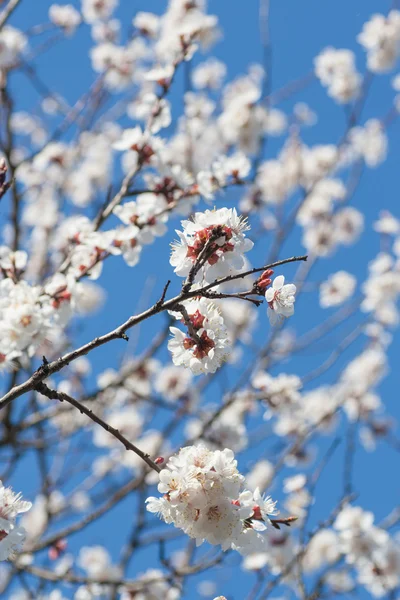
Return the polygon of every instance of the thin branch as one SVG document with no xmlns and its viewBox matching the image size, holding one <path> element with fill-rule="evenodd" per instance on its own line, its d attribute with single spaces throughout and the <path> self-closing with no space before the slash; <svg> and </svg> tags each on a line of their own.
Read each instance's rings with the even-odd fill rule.
<svg viewBox="0 0 400 600">
<path fill-rule="evenodd" d="M 81 531 L 95 521 L 105 514 L 120 502 L 129 494 L 140 487 L 144 480 L 143 476 L 137 479 L 131 479 L 123 486 L 118 489 L 113 495 L 109 497 L 105 503 L 80 520 L 50 535 L 43 540 L 40 540 L 24 548 L 24 553 L 38 552 L 53 545 L 59 540 L 66 538 L 73 534 Z"/>
<path fill-rule="evenodd" d="M 138 315 L 134 315 L 117 328 L 101 336 L 95 338 L 88 343 L 66 354 L 58 359 L 51 362 L 42 364 L 28 380 L 21 384 L 13 388 L 0 399 L 0 410 L 9 404 L 13 400 L 29 391 L 36 389 L 38 384 L 53 374 L 58 372 L 78 358 L 86 355 L 93 350 L 111 341 L 118 339 L 126 339 L 126 331 L 145 320 L 164 311 L 174 309 L 176 305 L 185 300 L 198 296 L 212 288 L 227 282 L 237 280 L 252 274 L 289 263 L 308 260 L 306 255 L 281 260 L 259 268 L 255 268 L 245 272 L 225 277 L 217 280 L 201 288 L 185 293 L 181 292 L 179 295 L 160 304 L 156 303 L 151 307 Z"/>
<path fill-rule="evenodd" d="M 99 425 L 123 444 L 127 450 L 131 450 L 143 460 L 149 467 L 157 472 L 161 472 L 161 469 L 151 458 L 123 436 L 119 431 L 108 424 L 102 419 L 81 403 L 64 392 L 60 392 L 51 389 L 41 381 L 35 388 L 38 392 L 50 399 L 56 399 L 62 402 L 66 402 L 78 409 L 81 414 L 85 414 L 87 416 L 93 421 Z"/>
<path fill-rule="evenodd" d="M 21 1 L 22 0 L 10 0 L 6 7 L 4 9 L 0 14 L 0 30 L 1 30 L 8 20 Z"/>
<path fill-rule="evenodd" d="M 168 581 L 168 577 L 161 577 L 155 578 L 150 581 L 142 581 L 142 582 L 135 580 L 113 578 L 108 576 L 103 577 L 90 577 L 80 576 L 70 572 L 57 573 L 53 571 L 32 565 L 26 565 L 17 568 L 21 571 L 25 571 L 39 578 L 52 582 L 64 582 L 85 585 L 115 585 L 129 587 L 129 591 L 133 593 L 138 592 L 142 592 L 154 583 L 160 583 Z"/>
<path fill-rule="evenodd" d="M 125 177 L 122 182 L 120 189 L 107 206 L 100 211 L 94 222 L 94 230 L 97 231 L 100 227 L 104 221 L 113 211 L 120 203 L 127 193 L 130 185 L 133 179 L 136 175 L 142 166 L 140 162 L 132 168 L 130 170 Z"/>
<path fill-rule="evenodd" d="M 182 292 L 185 293 L 189 292 L 195 280 L 196 276 L 199 271 L 210 257 L 215 250 L 215 241 L 224 235 L 223 229 L 219 226 L 215 227 L 210 236 L 198 256 L 196 260 L 193 264 L 185 281 L 182 287 Z"/>
</svg>

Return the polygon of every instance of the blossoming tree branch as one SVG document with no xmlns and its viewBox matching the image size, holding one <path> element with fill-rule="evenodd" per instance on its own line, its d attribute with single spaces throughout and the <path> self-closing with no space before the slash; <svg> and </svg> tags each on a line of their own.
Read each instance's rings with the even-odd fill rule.
<svg viewBox="0 0 400 600">
<path fill-rule="evenodd" d="M 382 14 L 368 15 L 345 49 L 329 42 L 310 60 L 309 71 L 277 89 L 274 83 L 271 2 L 260 0 L 254 27 L 260 31 L 260 65 L 250 53 L 245 73 L 218 59 L 223 29 L 228 45 L 232 35 L 230 21 L 209 12 L 206 0 L 174 0 L 144 9 L 122 0 L 77 0 L 71 4 L 39 3 L 34 12 L 26 0 L 0 0 L 0 374 L 0 594 L 12 600 L 174 600 L 193 598 L 256 600 L 289 596 L 303 600 L 354 596 L 396 598 L 400 588 L 400 504 L 393 494 L 393 470 L 400 448 L 390 386 L 400 290 L 400 220 L 390 212 L 391 197 L 375 211 L 364 178 L 385 190 L 381 166 L 389 156 L 399 110 L 400 13 L 394 5 Z M 325 128 L 325 115 L 337 115 L 341 127 Z M 313 101 L 315 89 L 321 98 L 321 117 Z M 336 135 L 326 144 L 326 131 Z"/>
</svg>

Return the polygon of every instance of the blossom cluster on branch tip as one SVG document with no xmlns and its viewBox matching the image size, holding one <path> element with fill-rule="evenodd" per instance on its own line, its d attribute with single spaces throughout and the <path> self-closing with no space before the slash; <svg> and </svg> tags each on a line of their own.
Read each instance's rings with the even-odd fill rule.
<svg viewBox="0 0 400 600">
<path fill-rule="evenodd" d="M 172 252 L 170 260 L 176 274 L 183 277 L 187 277 L 200 257 L 201 261 L 201 267 L 197 272 L 195 281 L 202 281 L 210 283 L 216 279 L 224 276 L 240 272 L 244 265 L 244 254 L 253 247 L 253 242 L 245 237 L 245 231 L 249 229 L 246 219 L 238 216 L 235 209 L 222 208 L 217 210 L 208 210 L 203 213 L 195 213 L 192 220 L 182 222 L 183 231 L 177 231 L 180 240 L 172 245 Z"/>
<path fill-rule="evenodd" d="M 206 541 L 213 545 L 220 545 L 224 551 L 231 547 L 243 554 L 261 549 L 265 544 L 265 539 L 262 534 L 266 530 L 271 517 L 276 514 L 275 502 L 269 497 L 263 498 L 258 488 L 253 492 L 244 489 L 245 480 L 237 469 L 237 462 L 232 451 L 228 449 L 212 451 L 201 445 L 186 447 L 180 450 L 178 454 L 170 458 L 165 468 L 160 472 L 158 490 L 163 496 L 159 498 L 149 497 L 146 501 L 148 511 L 157 514 L 167 523 L 181 529 L 199 545 Z"/>
<path fill-rule="evenodd" d="M 194 374 L 207 373 L 214 373 L 229 356 L 230 343 L 224 321 L 218 308 L 211 302 L 204 298 L 187 301 L 183 303 L 185 317 L 183 319 L 181 313 L 172 313 L 182 321 L 187 330 L 186 334 L 176 327 L 169 327 L 173 337 L 168 341 L 168 347 L 172 355 L 172 359 L 175 365 L 188 367 Z"/>
<path fill-rule="evenodd" d="M 400 54 L 400 10 L 391 10 L 387 16 L 380 14 L 374 14 L 369 21 L 365 23 L 362 30 L 356 39 L 363 47 L 367 53 L 367 65 L 370 71 L 376 73 L 380 73 L 388 71 L 393 68 Z"/>
<path fill-rule="evenodd" d="M 363 171 L 378 168 L 387 158 L 400 107 L 400 74 L 394 75 L 382 104 L 368 101 L 379 75 L 395 67 L 400 54 L 400 10 L 370 16 L 357 37 L 362 52 L 322 45 L 308 75 L 277 90 L 267 65 L 253 65 L 230 81 L 224 81 L 231 68 L 215 58 L 190 60 L 198 50 L 207 51 L 220 36 L 217 16 L 207 13 L 208 0 L 169 0 L 158 14 L 137 10 L 126 20 L 130 3 L 117 0 L 77 0 L 71 4 L 51 4 L 46 23 L 32 23 L 23 31 L 9 25 L 25 2 L 0 0 L 0 147 L 0 200 L 7 217 L 0 248 L 0 376 L 5 369 L 0 427 L 3 479 L 38 459 L 34 486 L 39 491 L 31 505 L 0 482 L 0 560 L 16 560 L 0 569 L 0 595 L 12 594 L 12 600 L 64 600 L 64 595 L 86 600 L 117 596 L 122 600 L 180 600 L 211 567 L 230 569 L 224 551 L 232 549 L 243 555 L 241 569 L 257 573 L 243 578 L 233 596 L 253 577 L 251 597 L 278 592 L 312 598 L 358 593 L 361 585 L 371 596 L 394 598 L 400 589 L 400 546 L 398 509 L 376 525 L 372 514 L 350 504 L 359 456 L 353 460 L 357 440 L 370 453 L 382 439 L 390 451 L 399 447 L 394 419 L 387 413 L 378 387 L 389 369 L 391 330 L 400 323 L 400 220 L 384 211 L 373 225 L 380 247 L 364 278 L 362 265 L 347 273 L 354 260 L 343 260 L 344 251 L 371 225 L 371 210 L 355 196 Z M 46 75 L 47 52 L 55 48 L 56 64 L 65 62 L 57 47 L 78 32 L 92 39 L 87 58 L 93 70 L 90 84 L 63 97 Z M 127 531 L 116 531 L 116 543 L 81 547 L 76 556 L 69 535 L 79 533 L 84 541 L 87 525 L 113 512 L 127 494 L 136 502 Z M 113 270 L 109 307 L 116 329 L 91 335 L 92 325 L 73 320 L 97 309 L 110 281 L 106 272 L 100 287 L 96 282 L 109 262 Z M 346 123 L 331 144 L 319 137 L 323 129 L 306 132 L 325 115 L 314 103 L 324 92 Z M 314 529 L 314 506 L 321 513 L 319 490 L 328 469 L 338 470 L 337 445 L 343 461 L 337 479 L 342 495 L 325 505 L 330 515 Z M 283 249 L 300 243 L 313 259 L 289 281 L 271 269 L 306 257 L 278 261 Z M 226 600 L 237 579 L 221 587 L 203 579 L 196 590 L 203 597 Z M 177 276 L 165 285 L 164 272 L 152 292 L 139 281 L 145 271 L 150 281 L 157 261 Z M 311 297 L 297 327 L 286 327 L 301 293 L 318 296 L 320 312 Z M 260 493 L 283 475 L 277 485 L 281 509 L 296 517 L 276 519 L 276 502 Z M 312 106 L 291 99 L 312 82 L 318 91 Z M 163 566 L 136 572 L 141 559 L 155 555 Z M 165 250 L 169 224 L 179 229 L 170 254 Z M 343 254 L 324 272 L 321 262 L 338 250 Z M 250 264 L 250 222 L 258 261 Z M 73 460 L 91 444 L 89 462 Z M 214 545 L 212 552 L 196 551 L 194 542 Z M 242 451 L 246 478 L 238 470 L 236 458 Z M 276 329 L 265 339 L 266 316 Z M 34 108 L 23 86 L 35 88 Z M 147 260 L 129 279 L 123 273 Z M 345 428 L 345 453 L 338 446 Z M 266 60 L 272 42 L 264 37 Z M 100 345 L 109 359 L 103 369 Z M 295 532 L 283 526 L 298 519 Z M 145 503 L 151 485 L 159 489 Z M 330 447 L 320 438 L 334 434 Z M 155 522 L 154 513 L 164 521 L 160 530 Z"/>
<path fill-rule="evenodd" d="M 339 102 L 344 103 L 349 102 L 359 95 L 361 87 L 362 78 L 355 68 L 355 58 L 354 53 L 346 49 L 339 50 L 329 47 L 316 57 L 315 62 L 315 71 L 322 84 L 328 88 L 328 94 Z"/>
<path fill-rule="evenodd" d="M 0 480 L 0 560 L 13 559 L 20 548 L 25 538 L 25 532 L 24 528 L 16 524 L 16 519 L 18 514 L 27 512 L 32 506 L 31 502 L 23 501 L 20 493 L 16 495 L 10 488 L 6 488 Z"/>
<path fill-rule="evenodd" d="M 23 251 L 12 252 L 7 246 L 0 246 L 0 267 L 4 277 L 0 282 L 0 330 L 1 334 L 0 349 L 0 369 L 12 369 L 15 364 L 16 360 L 23 361 L 28 357 L 34 356 L 38 349 L 49 342 L 57 346 L 62 344 L 64 328 L 75 312 L 85 312 L 85 306 L 98 304 L 99 297 L 90 299 L 90 285 L 84 282 L 77 282 L 75 278 L 57 273 L 50 277 L 44 286 L 30 285 L 22 276 L 26 268 L 28 255 Z"/>
</svg>

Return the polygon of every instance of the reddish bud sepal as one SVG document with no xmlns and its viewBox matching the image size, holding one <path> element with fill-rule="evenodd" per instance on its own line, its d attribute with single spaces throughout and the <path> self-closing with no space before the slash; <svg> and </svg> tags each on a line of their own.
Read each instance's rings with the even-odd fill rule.
<svg viewBox="0 0 400 600">
<path fill-rule="evenodd" d="M 261 289 L 266 289 L 271 283 L 271 276 L 273 275 L 274 271 L 271 269 L 266 269 L 261 275 L 255 283 L 255 286 Z"/>
<path fill-rule="evenodd" d="M 50 560 L 57 560 L 65 551 L 67 547 L 67 542 L 65 539 L 61 539 L 54 543 L 49 549 L 48 554 Z"/>
</svg>

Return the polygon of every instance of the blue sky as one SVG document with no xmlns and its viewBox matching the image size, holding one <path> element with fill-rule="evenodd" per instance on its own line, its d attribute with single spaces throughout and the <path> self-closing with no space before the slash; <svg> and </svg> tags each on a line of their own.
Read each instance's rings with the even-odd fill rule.
<svg viewBox="0 0 400 600">
<path fill-rule="evenodd" d="M 375 12 L 387 12 L 392 4 L 388 1 L 360 0 L 331 2 L 318 0 L 270 0 L 270 29 L 272 52 L 271 89 L 276 90 L 292 80 L 306 75 L 312 68 L 314 57 L 327 45 L 355 50 L 358 68 L 362 73 L 365 68 L 365 54 L 355 39 L 365 21 Z M 126 267 L 120 259 L 109 260 L 100 283 L 107 289 L 107 300 L 100 314 L 84 321 L 78 342 L 84 342 L 113 328 L 133 313 L 144 308 L 157 298 L 172 270 L 168 261 L 169 244 L 175 237 L 172 226 L 167 235 L 145 250 L 142 263 L 133 269 Z M 311 272 L 311 281 L 319 282 L 328 274 L 343 269 L 350 271 L 362 282 L 366 274 L 367 262 L 379 252 L 380 240 L 371 227 L 381 209 L 386 208 L 398 216 L 398 181 L 400 150 L 399 128 L 396 122 L 389 131 L 389 155 L 387 161 L 376 169 L 366 171 L 354 198 L 354 205 L 365 213 L 366 227 L 362 239 L 356 246 L 340 250 L 331 258 L 320 262 Z M 249 65 L 263 61 L 258 19 L 259 9 L 257 0 L 209 0 L 210 11 L 219 16 L 224 35 L 211 54 L 227 63 L 229 79 L 246 71 Z M 37 61 L 38 72 L 49 87 L 73 103 L 93 81 L 87 52 L 92 43 L 86 26 L 71 40 L 62 41 L 55 50 Z M 398 477 L 392 478 L 398 470 L 398 454 L 382 443 L 374 454 L 367 454 L 361 449 L 356 452 L 355 482 L 360 504 L 375 511 L 378 522 L 400 500 Z M 319 124 L 305 132 L 305 141 L 310 144 L 337 142 L 345 126 L 346 115 L 343 109 L 328 98 L 319 83 L 315 82 L 279 107 L 288 111 L 296 101 L 305 101 L 319 114 Z M 77 550 L 83 545 L 103 543 L 116 557 L 136 500 L 128 499 L 98 525 L 93 525 L 82 534 L 71 539 L 71 550 Z M 340 494 L 344 446 L 343 440 L 327 471 L 321 478 L 311 521 L 316 522 L 334 506 Z M 375 78 L 361 119 L 383 116 L 390 107 L 393 97 L 390 81 L 395 72 Z M 397 365 L 400 348 L 399 338 L 394 340 L 389 352 L 392 370 L 379 389 L 389 414 L 400 417 L 398 394 L 400 375 Z M 301 333 L 331 314 L 318 308 L 316 292 L 305 292 L 296 306 L 296 315 L 290 325 Z M 329 347 L 318 347 L 313 354 L 297 357 L 290 367 L 282 366 L 276 371 L 290 369 L 301 375 L 319 365 L 349 330 L 346 324 L 332 335 Z M 214 570 L 212 575 L 219 583 L 218 591 L 235 600 L 241 599 L 251 577 L 238 576 L 234 565 L 231 570 Z M 22 4 L 10 22 L 24 30 L 37 23 L 45 22 L 50 1 L 36 1 L 34 11 Z M 140 10 L 160 12 L 165 5 L 165 0 L 122 0 L 117 16 L 128 26 L 134 13 Z M 95 375 L 107 367 L 115 365 L 125 348 L 123 340 L 93 352 L 92 359 Z M 37 95 L 21 76 L 16 76 L 13 85 L 17 106 L 29 111 L 38 101 Z M 143 349 L 164 321 L 161 316 L 132 334 L 138 352 Z M 25 488 L 32 477 L 27 471 L 28 463 L 22 462 L 13 482 L 17 489 Z M 157 555 L 145 555 L 132 565 L 131 576 L 156 564 Z M 285 246 L 281 258 L 304 252 L 297 234 Z M 251 257 L 254 266 L 264 259 L 269 242 L 267 238 L 260 241 Z M 262 444 L 239 459 L 243 468 L 265 454 Z M 357 343 L 323 378 L 329 383 L 357 348 Z M 255 337 L 256 343 L 266 339 L 270 327 L 265 314 Z M 178 76 L 171 97 L 179 105 L 184 80 Z M 209 389 L 209 400 L 219 402 L 221 384 L 213 383 Z M 272 156 L 284 141 L 280 137 L 268 146 L 267 155 Z M 288 265 L 282 272 L 290 280 L 296 269 Z M 198 598 L 193 583 L 184 597 Z M 237 194 L 226 195 L 226 206 L 237 201 Z M 0 209 L 0 217 L 6 220 L 8 207 L 5 202 Z M 322 440 L 317 446 L 322 456 L 329 442 Z M 235 382 L 235 369 L 228 369 L 228 383 Z M 278 501 L 284 496 L 277 485 L 272 492 Z M 167 353 L 161 352 L 160 358 L 167 361 Z M 289 470 L 284 475 L 295 474 Z"/>
</svg>

